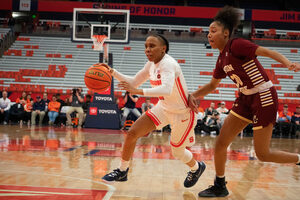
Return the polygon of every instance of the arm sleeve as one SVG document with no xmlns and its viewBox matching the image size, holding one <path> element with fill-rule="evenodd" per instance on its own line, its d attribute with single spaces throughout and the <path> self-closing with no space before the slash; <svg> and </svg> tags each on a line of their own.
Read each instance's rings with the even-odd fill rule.
<svg viewBox="0 0 300 200">
<path fill-rule="evenodd" d="M 257 49 L 259 46 L 247 40 L 240 38 L 233 40 L 231 46 L 231 51 L 234 56 L 239 58 L 244 59 L 246 58 L 251 59 L 256 58 L 256 54 L 255 53 Z"/>
<path fill-rule="evenodd" d="M 175 65 L 170 64 L 166 63 L 163 63 L 161 69 L 161 80 L 162 84 L 159 86 L 152 88 L 143 89 L 143 92 L 145 96 L 156 96 L 154 97 L 161 96 L 170 96 L 172 92 L 175 81 Z"/>
<path fill-rule="evenodd" d="M 150 63 L 147 62 L 144 67 L 144 68 L 139 71 L 134 77 L 125 75 L 121 73 L 114 69 L 114 71 L 112 75 L 119 81 L 125 81 L 132 85 L 136 88 L 142 84 L 147 80 L 148 80 L 149 76 L 149 71 Z"/>
</svg>

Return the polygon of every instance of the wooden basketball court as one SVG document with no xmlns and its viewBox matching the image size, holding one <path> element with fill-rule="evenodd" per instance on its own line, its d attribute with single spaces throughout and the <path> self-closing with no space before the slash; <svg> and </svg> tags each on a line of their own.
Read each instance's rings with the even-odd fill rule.
<svg viewBox="0 0 300 200">
<path fill-rule="evenodd" d="M 189 189 L 184 188 L 183 184 L 188 168 L 179 161 L 174 159 L 171 154 L 169 142 L 169 133 L 151 133 L 147 136 L 139 140 L 130 167 L 128 182 L 109 184 L 102 181 L 101 177 L 106 173 L 118 167 L 121 147 L 126 133 L 119 131 L 111 130 L 41 127 L 31 127 L 15 125 L 0 125 L 0 199 L 7 200 L 15 199 L 28 200 L 62 199 L 83 200 L 97 199 L 132 200 L 152 199 L 179 200 L 177 199 L 191 200 L 198 199 L 197 193 L 212 184 L 215 175 L 213 161 L 213 149 L 215 138 L 208 136 L 202 137 L 197 135 L 196 143 L 191 149 L 198 160 L 204 160 L 207 165 L 206 170 L 195 186 Z M 230 194 L 226 199 L 244 199 L 265 200 L 300 199 L 300 167 L 293 164 L 285 164 L 263 163 L 256 159 L 252 143 L 252 138 L 237 138 L 228 150 L 227 174 L 226 173 Z M 272 148 L 300 153 L 300 139 L 272 139 Z"/>
</svg>

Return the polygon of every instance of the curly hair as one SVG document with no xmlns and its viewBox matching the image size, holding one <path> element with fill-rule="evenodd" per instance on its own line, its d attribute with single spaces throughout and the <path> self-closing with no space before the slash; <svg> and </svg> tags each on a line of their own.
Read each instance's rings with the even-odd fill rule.
<svg viewBox="0 0 300 200">
<path fill-rule="evenodd" d="M 234 30 L 238 25 L 240 21 L 239 19 L 239 15 L 238 10 L 230 6 L 226 6 L 221 9 L 220 9 L 214 18 L 214 21 L 216 21 L 223 25 L 224 27 L 224 29 L 228 29 L 229 31 L 229 37 L 231 36 Z"/>
</svg>

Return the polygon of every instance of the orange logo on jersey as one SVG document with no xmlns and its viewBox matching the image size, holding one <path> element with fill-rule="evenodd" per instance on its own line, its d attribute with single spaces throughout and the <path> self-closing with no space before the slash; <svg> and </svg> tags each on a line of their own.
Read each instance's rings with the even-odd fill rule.
<svg viewBox="0 0 300 200">
<path fill-rule="evenodd" d="M 184 122 L 188 120 L 189 119 L 184 119 L 186 120 L 181 120 L 181 122 Z"/>
<path fill-rule="evenodd" d="M 150 80 L 150 84 L 153 85 L 161 85 L 161 80 L 159 80 L 153 81 L 155 80 Z"/>
</svg>

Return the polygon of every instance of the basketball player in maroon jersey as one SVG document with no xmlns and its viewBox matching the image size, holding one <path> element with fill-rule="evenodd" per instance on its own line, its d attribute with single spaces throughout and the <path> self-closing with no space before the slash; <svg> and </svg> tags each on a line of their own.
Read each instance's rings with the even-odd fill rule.
<svg viewBox="0 0 300 200">
<path fill-rule="evenodd" d="M 216 140 L 214 158 L 216 174 L 214 185 L 203 191 L 198 194 L 201 197 L 223 197 L 229 194 L 226 187 L 225 176 L 225 165 L 227 157 L 227 148 L 238 134 L 251 122 L 253 125 L 253 136 L 255 151 L 258 159 L 265 162 L 288 163 L 300 163 L 300 154 L 271 150 L 269 149 L 273 126 L 276 120 L 276 116 L 278 104 L 278 100 L 276 91 L 268 77 L 264 69 L 256 57 L 261 56 L 269 57 L 281 63 L 289 69 L 296 72 L 300 70 L 300 63 L 292 63 L 286 57 L 275 51 L 262 47 L 243 39 L 239 38 L 231 39 L 232 34 L 239 21 L 239 15 L 236 9 L 226 6 L 218 12 L 209 28 L 208 40 L 212 48 L 219 49 L 220 53 L 214 71 L 213 76 L 210 82 L 196 91 L 189 95 L 189 106 L 197 113 L 197 108 L 196 99 L 207 94 L 216 89 L 221 80 L 227 76 L 236 84 L 239 90 L 239 97 L 235 100 L 232 110 L 226 119 Z"/>
</svg>

